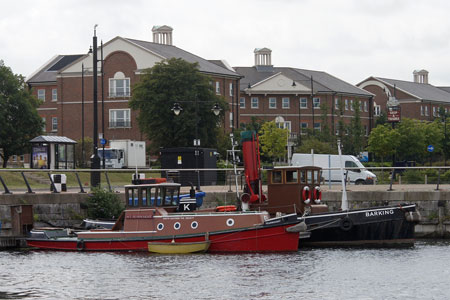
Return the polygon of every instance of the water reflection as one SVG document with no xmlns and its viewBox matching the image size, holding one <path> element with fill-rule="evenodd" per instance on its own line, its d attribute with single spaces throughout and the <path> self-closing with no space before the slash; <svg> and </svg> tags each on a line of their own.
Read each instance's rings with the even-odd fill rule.
<svg viewBox="0 0 450 300">
<path fill-rule="evenodd" d="M 419 241 L 414 248 L 406 249 L 303 249 L 296 253 L 281 254 L 171 255 L 159 255 L 144 253 L 94 253 L 31 251 L 0 252 L 0 299 L 215 299 L 419 299 L 446 299 L 450 293 L 450 288 L 447 282 L 450 274 L 446 264 L 450 257 L 450 243 L 446 241 L 423 242 Z"/>
</svg>

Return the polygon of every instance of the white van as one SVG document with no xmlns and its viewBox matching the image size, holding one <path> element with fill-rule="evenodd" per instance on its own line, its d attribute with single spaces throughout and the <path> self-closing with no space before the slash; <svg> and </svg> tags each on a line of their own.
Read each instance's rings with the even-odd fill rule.
<svg viewBox="0 0 450 300">
<path fill-rule="evenodd" d="M 291 161 L 291 165 L 296 166 L 317 166 L 323 168 L 322 173 L 325 183 L 328 183 L 330 179 L 332 183 L 340 183 L 342 179 L 340 172 L 340 166 L 339 155 L 331 154 L 316 154 L 294 153 Z M 347 180 L 352 183 L 359 184 L 374 184 L 376 181 L 376 175 L 366 169 L 356 157 L 351 155 L 342 155 L 343 168 L 359 168 L 357 169 L 348 169 Z M 333 170 L 326 170 L 331 169 Z"/>
</svg>

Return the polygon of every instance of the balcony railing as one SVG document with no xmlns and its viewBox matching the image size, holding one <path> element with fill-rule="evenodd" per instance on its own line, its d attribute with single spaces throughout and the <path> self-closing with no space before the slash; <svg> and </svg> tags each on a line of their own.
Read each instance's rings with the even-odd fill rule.
<svg viewBox="0 0 450 300">
<path fill-rule="evenodd" d="M 109 127 L 112 128 L 130 128 L 131 126 L 131 121 L 129 120 L 118 120 L 114 121 L 109 121 Z"/>
<path fill-rule="evenodd" d="M 131 95 L 130 91 L 110 91 L 109 93 L 109 97 L 111 98 L 124 97 L 130 97 Z"/>
</svg>

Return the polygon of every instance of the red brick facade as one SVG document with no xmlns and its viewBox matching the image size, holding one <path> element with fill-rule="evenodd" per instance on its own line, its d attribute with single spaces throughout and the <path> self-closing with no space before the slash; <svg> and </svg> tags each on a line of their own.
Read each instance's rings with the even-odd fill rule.
<svg viewBox="0 0 450 300">
<path fill-rule="evenodd" d="M 145 136 L 139 129 L 136 118 L 138 112 L 128 108 L 128 103 L 132 95 L 132 87 L 139 82 L 140 77 L 135 60 L 131 55 L 123 51 L 116 51 L 104 58 L 104 88 L 103 92 L 104 100 L 104 138 L 109 139 L 123 139 L 146 140 Z M 37 98 L 39 89 L 45 89 L 45 100 L 39 109 L 39 114 L 46 119 L 45 129 L 47 134 L 65 136 L 75 140 L 82 139 L 82 79 L 81 74 L 66 76 L 58 76 L 56 83 L 52 82 L 45 84 L 37 84 L 29 83 L 32 87 L 32 92 Z M 239 79 L 217 76 L 212 78 L 213 87 L 216 92 L 216 82 L 220 83 L 218 94 L 223 96 L 229 104 L 229 111 L 225 115 L 225 130 L 230 131 L 230 113 L 233 112 L 234 126 L 238 125 L 238 121 L 234 115 L 238 115 L 236 109 L 238 105 L 238 93 Z M 93 91 L 92 70 L 86 70 L 84 76 L 84 137 L 93 137 Z M 115 97 L 109 93 L 110 81 L 118 71 L 130 80 L 130 94 L 126 96 L 119 96 Z M 129 126 L 115 127 L 109 124 L 111 109 L 130 110 L 130 119 Z M 102 132 L 102 100 L 102 87 L 101 76 L 98 75 L 98 123 L 99 132 Z M 52 91 L 56 87 L 58 96 L 57 101 L 51 101 Z M 57 118 L 57 130 L 52 130 L 52 118 Z"/>
<path fill-rule="evenodd" d="M 254 94 L 248 95 L 242 92 L 240 98 L 245 100 L 245 107 L 240 107 L 240 119 L 242 123 L 249 123 L 253 116 L 258 117 L 264 120 L 271 121 L 278 117 L 282 117 L 285 122 L 289 122 L 291 131 L 294 135 L 300 133 L 300 124 L 305 123 L 307 129 L 313 129 L 313 123 L 320 123 L 320 128 L 324 128 L 323 119 L 323 111 L 320 107 L 324 105 L 327 109 L 326 120 L 328 126 L 332 132 L 336 133 L 337 125 L 341 119 L 347 125 L 353 117 L 355 113 L 352 107 L 351 103 L 359 100 L 361 104 L 360 116 L 363 127 L 365 127 L 367 133 L 371 130 L 372 118 L 370 109 L 371 101 L 370 97 L 359 97 L 338 95 L 320 94 L 312 96 L 308 95 L 264 94 Z M 320 99 L 319 107 L 313 108 L 313 103 L 312 98 L 316 98 Z M 252 98 L 258 98 L 258 108 L 252 108 Z M 276 108 L 270 108 L 270 98 L 276 98 Z M 283 98 L 289 98 L 289 106 L 283 109 Z M 300 107 L 300 99 L 306 99 L 306 107 Z M 340 109 L 342 106 L 342 116 Z M 336 107 L 336 98 L 338 102 Z M 347 107 L 345 104 L 347 99 Z"/>
</svg>

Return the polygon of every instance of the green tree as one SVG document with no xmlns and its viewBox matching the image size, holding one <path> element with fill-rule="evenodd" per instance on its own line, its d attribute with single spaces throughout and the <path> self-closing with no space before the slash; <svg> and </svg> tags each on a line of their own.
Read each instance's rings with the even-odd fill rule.
<svg viewBox="0 0 450 300">
<path fill-rule="evenodd" d="M 328 122 L 328 108 L 327 104 L 323 104 L 320 106 L 321 112 L 321 126 L 320 133 L 316 134 L 319 138 L 320 141 L 325 142 L 332 142 L 334 138 L 333 133 L 332 135 L 331 129 Z"/>
<path fill-rule="evenodd" d="M 310 153 L 313 148 L 315 154 L 337 154 L 337 146 L 333 143 L 328 142 L 324 142 L 320 140 L 314 136 L 309 136 L 305 138 L 304 138 L 301 146 L 297 147 L 296 146 L 295 152 L 298 153 Z"/>
<path fill-rule="evenodd" d="M 444 140 L 444 126 L 438 118 L 433 122 L 425 123 L 424 128 L 425 142 L 422 149 L 423 153 L 423 156 L 427 155 L 431 155 L 431 153 L 428 153 L 427 148 L 428 145 L 433 145 L 434 149 L 433 156 L 445 153 L 444 152 L 443 144 Z"/>
<path fill-rule="evenodd" d="M 84 156 L 85 160 L 83 160 L 83 154 L 82 149 L 83 146 L 82 139 L 78 140 L 76 145 L 75 146 L 75 157 L 77 164 L 77 166 L 82 167 L 86 167 L 88 166 L 90 162 L 90 158 L 93 152 L 92 146 L 93 142 L 91 137 L 85 137 L 84 140 Z"/>
<path fill-rule="evenodd" d="M 88 217 L 96 219 L 114 219 L 118 218 L 125 207 L 124 204 L 116 193 L 109 191 L 99 187 L 93 189 L 92 193 L 86 202 Z"/>
<path fill-rule="evenodd" d="M 388 124 L 387 119 L 387 114 L 383 111 L 381 111 L 379 116 L 376 118 L 375 123 L 375 127 L 379 125 L 381 125 Z"/>
<path fill-rule="evenodd" d="M 33 96 L 25 84 L 23 76 L 14 74 L 10 68 L 4 65 L 4 61 L 0 60 L 0 148 L 1 150 L 0 155 L 3 160 L 3 168 L 5 168 L 9 159 L 13 155 L 20 155 L 29 152 L 31 147 L 29 141 L 33 138 L 41 134 L 43 125 L 42 119 L 38 114 L 37 109 L 40 104 L 37 98 Z"/>
<path fill-rule="evenodd" d="M 403 118 L 401 122 L 398 123 L 395 129 L 399 135 L 399 143 L 397 148 L 396 155 L 398 161 L 407 160 L 419 160 L 423 159 L 427 146 L 426 143 L 425 127 L 423 123 L 418 120 L 415 120 L 407 118 Z"/>
<path fill-rule="evenodd" d="M 392 129 L 390 125 L 386 124 L 384 125 L 379 125 L 371 131 L 368 141 L 368 151 L 373 153 L 383 161 L 386 158 L 396 153 L 396 150 L 400 143 L 399 136 L 399 132 Z"/>
<path fill-rule="evenodd" d="M 151 141 L 151 149 L 155 151 L 162 147 L 170 147 L 191 146 L 196 136 L 196 123 L 202 147 L 215 147 L 217 143 L 217 133 L 219 121 L 223 120 L 224 112 L 227 108 L 227 104 L 223 97 L 217 95 L 213 90 L 210 77 L 200 73 L 197 63 L 190 63 L 180 59 L 173 58 L 159 63 L 144 72 L 140 82 L 134 86 L 132 99 L 129 104 L 132 109 L 139 110 L 138 121 L 140 128 Z M 172 110 L 175 103 L 179 103 L 183 110 L 177 117 Z M 216 103 L 222 108 L 220 116 L 215 116 L 211 110 Z"/>
<path fill-rule="evenodd" d="M 279 160 L 286 156 L 286 150 L 287 138 L 289 133 L 289 129 L 283 129 L 278 127 L 274 121 L 270 121 L 263 124 L 260 133 L 260 139 L 262 154 L 268 157 L 273 161 L 278 159 Z"/>
<path fill-rule="evenodd" d="M 352 108 L 354 112 L 354 115 L 351 119 L 350 123 L 348 127 L 349 134 L 345 136 L 343 140 L 344 150 L 346 154 L 358 155 L 363 149 L 365 144 L 364 131 L 361 121 L 360 102 L 357 98 L 352 104 Z"/>
</svg>

